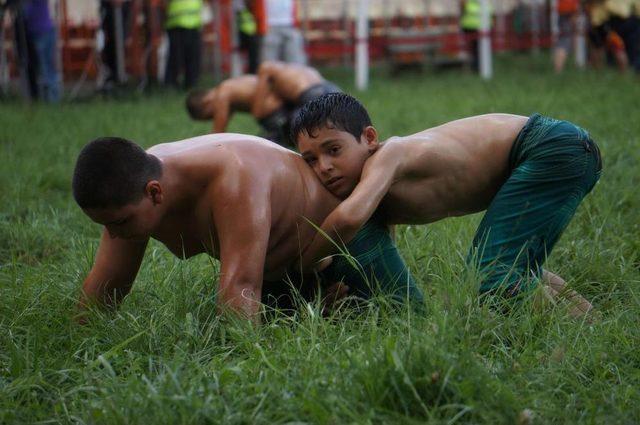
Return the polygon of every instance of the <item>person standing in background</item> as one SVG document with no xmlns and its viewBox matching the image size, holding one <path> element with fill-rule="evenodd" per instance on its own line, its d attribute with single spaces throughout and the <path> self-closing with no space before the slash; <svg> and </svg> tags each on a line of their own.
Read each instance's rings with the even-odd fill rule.
<svg viewBox="0 0 640 425">
<path fill-rule="evenodd" d="M 28 37 L 27 33 L 24 6 L 22 0 L 11 0 L 4 6 L 12 12 L 13 18 L 13 23 L 15 47 L 17 58 L 17 65 L 19 70 L 22 90 L 24 96 L 29 100 L 35 100 L 39 98 L 37 75 L 37 57 L 33 40 Z"/>
<path fill-rule="evenodd" d="M 101 26 L 104 36 L 104 45 L 101 56 L 104 72 L 104 79 L 100 87 L 101 91 L 108 92 L 113 90 L 115 85 L 125 83 L 125 77 L 118 75 L 118 58 L 116 37 L 118 37 L 116 25 L 116 17 L 117 9 L 120 8 L 121 18 L 123 44 L 127 36 L 129 26 L 125 24 L 129 21 L 130 9 L 130 1 L 124 0 L 100 0 L 100 6 Z"/>
<path fill-rule="evenodd" d="M 259 64 L 260 36 L 258 32 L 258 26 L 254 15 L 251 10 L 250 4 L 254 1 L 237 0 L 233 0 L 233 6 L 237 23 L 237 29 L 239 37 L 239 45 L 240 49 L 246 51 L 248 60 L 248 67 L 247 72 L 250 74 L 256 74 Z"/>
<path fill-rule="evenodd" d="M 471 67 L 474 72 L 479 72 L 479 54 L 478 49 L 481 25 L 482 25 L 482 8 L 479 0 L 465 0 L 462 5 L 460 25 L 465 35 L 466 42 L 471 58 Z M 491 27 L 491 21 L 490 19 L 489 30 Z"/>
<path fill-rule="evenodd" d="M 555 73 L 561 73 L 564 69 L 568 55 L 572 48 L 576 20 L 579 10 L 579 0 L 557 0 L 558 24 L 558 37 L 555 44 L 553 56 L 554 67 Z"/>
<path fill-rule="evenodd" d="M 640 20 L 633 14 L 635 2 L 632 0 L 606 0 L 605 6 L 610 15 L 609 24 L 610 28 L 621 37 L 623 41 L 628 60 L 629 65 L 633 67 L 636 72 L 640 72 Z"/>
<path fill-rule="evenodd" d="M 306 65 L 307 60 L 304 48 L 304 39 L 300 30 L 296 27 L 295 18 L 295 6 L 293 0 L 266 0 L 266 7 L 267 23 L 268 29 L 263 41 L 262 56 L 262 61 L 281 61 Z"/>
<path fill-rule="evenodd" d="M 50 14 L 48 0 L 28 0 L 24 5 L 24 18 L 27 38 L 34 48 L 36 56 L 36 61 L 35 66 L 37 78 L 38 94 L 40 98 L 47 102 L 53 103 L 58 102 L 60 98 L 59 87 L 59 78 L 56 63 L 56 32 Z"/>
<path fill-rule="evenodd" d="M 180 73 L 184 70 L 184 78 L 182 86 L 186 89 L 192 88 L 198 81 L 200 70 L 201 48 L 201 35 L 203 0 L 168 0 L 166 4 L 166 19 L 165 26 L 169 40 L 169 53 L 165 77 L 165 84 L 177 88 L 181 87 L 178 81 Z"/>
</svg>

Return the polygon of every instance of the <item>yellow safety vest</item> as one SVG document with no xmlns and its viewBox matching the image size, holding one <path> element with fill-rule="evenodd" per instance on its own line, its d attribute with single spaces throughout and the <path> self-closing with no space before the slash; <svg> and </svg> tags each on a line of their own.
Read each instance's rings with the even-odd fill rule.
<svg viewBox="0 0 640 425">
<path fill-rule="evenodd" d="M 244 34 L 251 35 L 255 35 L 257 31 L 257 25 L 254 17 L 252 13 L 246 9 L 242 9 L 244 10 L 239 11 L 237 17 L 239 31 Z"/>
<path fill-rule="evenodd" d="M 480 30 L 482 21 L 482 10 L 481 5 L 479 0 L 467 0 L 465 2 L 463 15 L 461 19 L 461 28 L 468 30 Z M 491 9 L 489 5 L 489 12 L 491 15 Z M 490 20 L 489 26 L 491 26 L 491 22 Z"/>
<path fill-rule="evenodd" d="M 171 0 L 168 5 L 166 13 L 167 15 L 167 20 L 165 25 L 167 29 L 176 28 L 197 29 L 202 26 L 202 15 L 203 0 Z"/>
</svg>

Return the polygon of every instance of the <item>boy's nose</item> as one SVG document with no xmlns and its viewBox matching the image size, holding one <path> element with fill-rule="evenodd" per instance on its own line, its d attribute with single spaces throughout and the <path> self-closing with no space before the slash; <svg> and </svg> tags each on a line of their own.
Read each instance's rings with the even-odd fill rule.
<svg viewBox="0 0 640 425">
<path fill-rule="evenodd" d="M 333 168 L 332 162 L 329 159 L 325 158 L 319 158 L 318 162 L 320 170 L 320 171 L 325 173 L 331 171 Z"/>
</svg>

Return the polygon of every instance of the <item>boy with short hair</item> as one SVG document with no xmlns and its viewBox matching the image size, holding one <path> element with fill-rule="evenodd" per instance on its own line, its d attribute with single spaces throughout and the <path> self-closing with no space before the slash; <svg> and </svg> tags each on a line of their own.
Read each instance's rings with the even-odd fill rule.
<svg viewBox="0 0 640 425">
<path fill-rule="evenodd" d="M 586 313 L 593 307 L 573 291 L 566 292 L 562 278 L 542 269 L 543 263 L 583 199 L 600 177 L 601 163 L 599 149 L 586 131 L 566 121 L 559 121 L 536 114 L 530 117 L 502 114 L 483 115 L 455 121 L 405 137 L 393 137 L 380 145 L 367 112 L 357 100 L 345 94 L 329 94 L 307 104 L 293 120 L 292 135 L 303 157 L 326 187 L 344 201 L 323 221 L 322 230 L 331 238 L 348 242 L 363 224 L 376 212 L 386 223 L 429 223 L 446 217 L 463 215 L 487 210 L 474 238 L 470 258 L 483 274 L 480 293 L 498 293 L 511 297 L 530 289 L 539 278 L 549 285 L 548 291 L 553 295 L 567 295 L 575 304 L 574 314 Z M 331 254 L 332 244 L 324 235 L 317 234 L 302 255 L 302 267 L 312 267 L 317 260 Z"/>
</svg>

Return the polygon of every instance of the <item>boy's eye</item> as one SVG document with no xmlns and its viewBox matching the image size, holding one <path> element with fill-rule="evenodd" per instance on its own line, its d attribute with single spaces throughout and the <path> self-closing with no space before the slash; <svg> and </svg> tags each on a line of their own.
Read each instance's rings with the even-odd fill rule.
<svg viewBox="0 0 640 425">
<path fill-rule="evenodd" d="M 334 145 L 336 146 L 332 146 L 329 150 L 330 153 L 335 154 L 339 152 L 340 150 L 340 146 Z"/>
<path fill-rule="evenodd" d="M 316 162 L 316 159 L 315 158 L 311 158 L 307 157 L 306 159 L 305 157 L 305 162 L 306 160 L 307 164 L 312 165 Z"/>
</svg>

